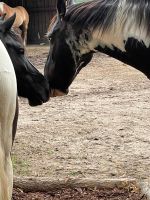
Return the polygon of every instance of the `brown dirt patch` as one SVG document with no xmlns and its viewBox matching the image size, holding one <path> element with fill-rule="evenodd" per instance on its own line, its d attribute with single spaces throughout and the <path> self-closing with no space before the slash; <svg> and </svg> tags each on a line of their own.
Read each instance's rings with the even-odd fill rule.
<svg viewBox="0 0 150 200">
<path fill-rule="evenodd" d="M 131 177 L 139 179 L 148 179 L 150 170 L 150 81 L 141 73 L 122 63 L 102 54 L 96 54 L 90 64 L 84 69 L 81 72 L 71 86 L 69 95 L 52 99 L 47 103 L 34 108 L 30 107 L 25 99 L 19 99 L 20 111 L 17 134 L 13 148 L 12 159 L 13 157 L 14 173 L 17 176 L 47 176 L 51 178 L 78 178 L 90 177 L 99 179 L 117 177 Z M 48 47 L 43 47 L 29 46 L 28 51 L 29 58 L 42 72 L 48 51 Z"/>
<path fill-rule="evenodd" d="M 64 189 L 57 191 L 53 192 L 41 193 L 40 192 L 34 193 L 25 193 L 21 190 L 19 189 L 15 189 L 13 195 L 13 200 L 57 200 L 146 200 L 146 197 L 145 197 L 138 192 L 130 191 L 126 189 L 121 189 L 115 188 L 110 190 L 106 189 L 98 189 L 76 188 L 74 189 Z"/>
</svg>

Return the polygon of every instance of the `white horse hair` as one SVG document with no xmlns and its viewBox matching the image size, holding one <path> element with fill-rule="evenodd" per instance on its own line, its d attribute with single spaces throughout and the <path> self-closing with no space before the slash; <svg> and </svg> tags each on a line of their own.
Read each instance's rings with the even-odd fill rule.
<svg viewBox="0 0 150 200">
<path fill-rule="evenodd" d="M 11 200 L 12 195 L 13 181 L 13 172 L 11 159 L 10 152 L 11 154 L 12 142 L 12 136 L 13 122 L 15 114 L 16 107 L 17 87 L 16 78 L 13 65 L 9 56 L 6 49 L 1 40 L 0 41 L 0 200 Z"/>
</svg>

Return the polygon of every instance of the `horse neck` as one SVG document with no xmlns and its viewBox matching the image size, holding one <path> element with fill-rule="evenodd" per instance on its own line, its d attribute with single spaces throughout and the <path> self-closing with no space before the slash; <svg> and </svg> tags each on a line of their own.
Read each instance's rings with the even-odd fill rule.
<svg viewBox="0 0 150 200">
<path fill-rule="evenodd" d="M 95 52 L 98 50 L 94 50 L 99 46 L 103 47 L 107 47 L 111 49 L 115 46 L 121 50 L 124 51 L 124 44 L 123 35 L 119 30 L 116 32 L 114 32 L 113 28 L 110 28 L 110 29 L 104 32 L 100 30 L 95 30 L 90 32 L 88 40 L 84 40 L 85 38 L 83 32 L 83 36 L 81 35 L 79 43 L 81 43 L 81 47 L 80 48 L 81 54 L 85 54 L 91 52 Z"/>
</svg>

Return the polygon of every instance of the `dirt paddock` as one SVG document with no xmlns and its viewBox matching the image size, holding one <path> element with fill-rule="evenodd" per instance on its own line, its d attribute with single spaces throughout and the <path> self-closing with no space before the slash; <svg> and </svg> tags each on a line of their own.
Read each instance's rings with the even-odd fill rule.
<svg viewBox="0 0 150 200">
<path fill-rule="evenodd" d="M 146 197 L 141 194 L 138 192 L 129 191 L 126 189 L 121 189 L 115 188 L 110 190 L 106 189 L 96 189 L 78 188 L 73 189 L 67 188 L 69 189 L 64 189 L 57 191 L 53 192 L 41 193 L 43 192 L 31 193 L 24 193 L 23 191 L 19 189 L 15 189 L 14 192 L 13 196 L 13 200 L 146 200 Z"/>
<path fill-rule="evenodd" d="M 12 156 L 15 176 L 35 176 L 33 177 L 46 176 L 52 178 L 82 178 L 86 177 L 99 178 L 114 178 L 130 177 L 140 179 L 149 179 L 150 165 L 150 81 L 141 73 L 122 63 L 102 54 L 96 54 L 90 64 L 85 68 L 81 72 L 70 87 L 69 95 L 62 97 L 53 98 L 47 103 L 37 107 L 30 107 L 25 99 L 19 99 L 20 114 L 19 116 L 18 129 L 13 149 Z M 28 57 L 42 73 L 48 51 L 48 47 L 44 46 L 28 46 Z"/>
</svg>

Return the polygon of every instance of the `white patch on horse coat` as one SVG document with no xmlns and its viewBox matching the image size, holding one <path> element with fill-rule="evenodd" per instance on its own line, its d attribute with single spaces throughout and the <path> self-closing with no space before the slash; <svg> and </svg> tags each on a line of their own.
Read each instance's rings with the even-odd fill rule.
<svg viewBox="0 0 150 200">
<path fill-rule="evenodd" d="M 3 14 L 4 8 L 4 2 L 0 2 L 0 10 Z"/>
<path fill-rule="evenodd" d="M 133 38 L 137 39 L 139 41 L 143 41 L 147 48 L 150 44 L 150 38 L 147 34 L 147 30 L 145 22 L 145 14 L 144 12 L 143 14 L 142 22 L 139 26 L 137 23 L 136 15 L 137 17 L 139 9 L 136 4 L 134 5 L 133 6 L 131 11 L 130 12 L 126 12 L 131 9 L 127 3 L 126 0 L 121 0 L 118 7 L 117 14 L 117 25 L 121 24 L 120 25 L 120 27 L 122 34 L 123 35 L 121 35 L 123 39 L 124 40 L 126 41 L 127 39 L 132 37 Z M 144 11 L 145 13 L 146 8 L 147 8 L 145 4 L 145 9 Z M 118 31 L 117 27 L 116 26 L 116 31 Z"/>
<path fill-rule="evenodd" d="M 13 65 L 5 47 L 4 46 L 1 40 L 0 41 L 0 200 L 9 200 L 11 199 L 12 191 L 13 179 L 12 164 L 10 155 L 12 144 L 12 127 L 13 121 L 15 114 L 16 105 L 17 89 L 16 78 Z"/>
<path fill-rule="evenodd" d="M 0 61 L 0 72 L 9 72 L 14 73 L 14 68 L 12 62 L 6 49 L 1 40 L 0 41 L 0 52 L 1 50 L 0 54 L 0 58 L 1 56 Z"/>
<path fill-rule="evenodd" d="M 136 16 L 138 16 L 138 13 L 139 9 L 135 3 L 135 5 L 130 4 L 125 0 L 120 0 L 119 3 L 117 10 L 115 19 L 112 24 L 107 30 L 103 31 L 103 29 L 96 29 L 93 31 L 91 31 L 92 35 L 92 39 L 88 43 L 88 48 L 84 46 L 80 46 L 81 55 L 89 52 L 89 50 L 94 50 L 92 49 L 96 48 L 99 44 L 102 48 L 107 47 L 113 50 L 114 46 L 121 50 L 121 51 L 125 52 L 125 41 L 129 40 L 128 39 L 128 38 L 132 38 L 137 39 L 140 43 L 142 40 L 146 47 L 150 47 L 150 35 L 148 34 L 147 33 L 147 29 L 145 21 L 145 13 L 143 13 L 142 23 L 139 25 L 137 22 Z M 146 6 L 145 4 L 145 8 L 144 12 L 146 12 Z M 132 5 L 132 9 L 130 6 Z"/>
</svg>

